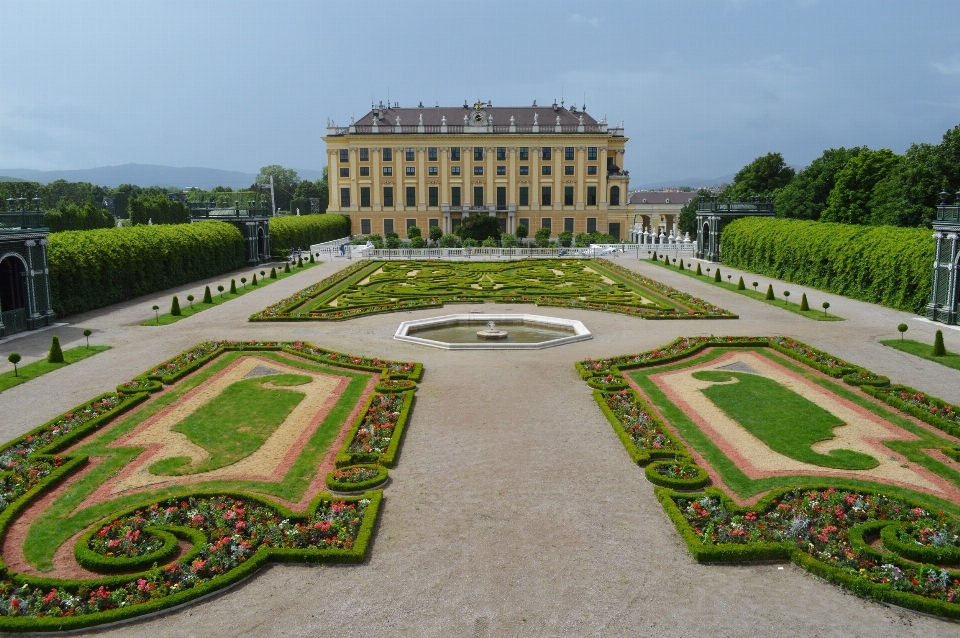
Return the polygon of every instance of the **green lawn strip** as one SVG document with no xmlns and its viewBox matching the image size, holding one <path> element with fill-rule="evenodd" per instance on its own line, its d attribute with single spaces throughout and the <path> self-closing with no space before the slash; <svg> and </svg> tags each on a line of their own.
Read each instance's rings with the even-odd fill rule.
<svg viewBox="0 0 960 638">
<path fill-rule="evenodd" d="M 196 373 L 181 381 L 169 392 L 159 397 L 75 450 L 70 455 L 86 455 L 100 457 L 104 459 L 95 469 L 68 487 L 64 494 L 37 518 L 31 526 L 24 544 L 24 556 L 37 570 L 46 571 L 52 570 L 52 559 L 56 549 L 74 534 L 101 519 L 126 508 L 192 493 L 198 490 L 246 491 L 298 502 L 313 478 L 328 449 L 358 401 L 369 379 L 370 373 L 328 367 L 306 361 L 292 360 L 272 352 L 257 352 L 256 355 L 307 370 L 331 373 L 351 379 L 347 387 L 280 483 L 268 483 L 257 481 L 212 481 L 145 491 L 120 497 L 77 511 L 82 502 L 104 482 L 117 474 L 141 452 L 142 448 L 107 447 L 145 420 L 176 401 L 186 393 L 246 353 L 233 352 L 225 354 Z"/>
<path fill-rule="evenodd" d="M 731 283 L 726 281 L 716 282 L 711 275 L 704 274 L 697 276 L 695 270 L 689 270 L 689 265 L 685 264 L 684 270 L 680 271 L 678 267 L 671 265 L 666 265 L 661 261 L 653 261 L 659 266 L 688 276 L 704 282 L 751 298 L 762 302 L 794 313 L 807 318 L 819 321 L 844 321 L 844 318 L 817 309 L 813 303 L 807 300 L 811 307 L 809 311 L 800 311 L 800 298 L 793 302 L 777 299 L 767 300 L 764 292 L 749 289 L 739 290 L 736 283 Z M 745 281 L 745 285 L 749 286 L 751 282 Z"/>
<path fill-rule="evenodd" d="M 948 352 L 944 357 L 936 357 L 931 354 L 932 350 L 932 345 L 912 340 L 906 340 L 894 339 L 880 341 L 881 344 L 940 364 L 951 368 L 960 370 L 960 354 Z"/>
<path fill-rule="evenodd" d="M 184 434 L 191 442 L 207 451 L 210 456 L 199 464 L 191 465 L 189 457 L 173 457 L 154 464 L 149 470 L 154 474 L 186 475 L 209 471 L 232 464 L 248 456 L 255 451 L 273 434 L 305 396 L 302 392 L 273 388 L 269 386 L 296 386 L 311 382 L 311 377 L 291 374 L 278 374 L 248 379 L 232 384 L 219 395 L 173 427 L 173 431 Z"/>
<path fill-rule="evenodd" d="M 378 270 L 383 264 L 383 262 L 372 262 L 369 267 L 360 269 L 356 272 L 323 291 L 311 299 L 307 299 L 299 306 L 299 310 L 291 309 L 289 313 L 293 316 L 298 316 L 312 312 L 328 304 L 336 298 L 349 286 L 355 285 Z"/>
<path fill-rule="evenodd" d="M 648 288 L 637 282 L 625 277 L 611 269 L 606 268 L 601 259 L 590 264 L 590 267 L 602 270 L 603 274 L 614 280 L 623 284 L 630 288 L 634 291 L 650 299 L 665 308 L 680 310 L 688 310 L 677 302 L 663 295 L 654 289 Z"/>
<path fill-rule="evenodd" d="M 80 346 L 63 351 L 65 363 L 49 363 L 45 359 L 17 367 L 17 376 L 11 371 L 0 374 L 0 392 L 73 363 L 77 362 L 101 352 L 111 349 L 111 346 L 101 345 L 97 346 Z"/>
<path fill-rule="evenodd" d="M 812 444 L 834 438 L 833 428 L 846 424 L 839 418 L 807 399 L 771 379 L 750 373 L 714 370 L 693 373 L 695 379 L 717 383 L 703 389 L 704 395 L 720 409 L 774 451 L 799 461 L 837 469 L 869 469 L 880 464 L 875 458 L 852 450 L 836 449 L 824 455 L 813 451 Z"/>
<path fill-rule="evenodd" d="M 638 384 L 651 401 L 681 436 L 684 442 L 697 451 L 720 475 L 725 485 L 741 498 L 747 498 L 774 488 L 830 481 L 830 477 L 803 475 L 768 477 L 755 480 L 749 478 L 708 436 L 649 379 L 649 375 L 683 368 L 711 361 L 725 354 L 726 350 L 718 348 L 696 358 L 657 368 L 645 368 L 627 372 Z M 838 384 L 819 377 L 813 373 L 765 348 L 750 348 L 841 396 L 848 399 L 920 437 L 918 441 L 884 442 L 891 450 L 896 449 L 887 443 L 897 443 L 896 450 L 908 458 L 960 486 L 960 474 L 922 452 L 922 448 L 939 448 L 947 442 L 905 418 L 892 413 Z M 920 502 L 925 506 L 950 512 L 960 516 L 960 505 L 925 493 L 873 481 L 843 478 L 842 482 L 863 489 L 876 490 Z"/>
<path fill-rule="evenodd" d="M 252 286 L 252 275 L 246 285 L 238 282 L 237 293 L 232 295 L 229 291 L 229 285 L 224 285 L 225 289 L 222 294 L 216 291 L 215 287 L 211 289 L 213 304 L 208 304 L 195 300 L 192 304 L 184 298 L 179 300 L 182 315 L 175 316 L 168 313 L 159 315 L 159 319 L 155 317 L 139 324 L 143 326 L 160 326 L 172 324 L 187 318 L 205 310 L 224 303 L 265 286 L 321 264 L 323 262 L 305 263 L 302 268 L 293 266 L 290 273 L 284 273 L 282 267 L 277 269 L 277 279 L 269 278 L 269 271 L 262 269 L 267 273 L 263 278 L 259 278 L 259 271 L 255 271 L 259 280 L 257 286 Z"/>
</svg>

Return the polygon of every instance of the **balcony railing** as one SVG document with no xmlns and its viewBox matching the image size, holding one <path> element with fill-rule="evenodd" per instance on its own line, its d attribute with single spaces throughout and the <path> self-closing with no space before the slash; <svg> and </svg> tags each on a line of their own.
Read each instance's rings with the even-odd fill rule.
<svg viewBox="0 0 960 638">
<path fill-rule="evenodd" d="M 191 218 L 196 219 L 214 219 L 237 218 L 262 217 L 267 217 L 271 215 L 271 211 L 269 207 L 265 208 L 243 207 L 245 208 L 230 207 L 228 208 L 191 208 Z"/>
<path fill-rule="evenodd" d="M 773 201 L 718 201 L 712 198 L 698 200 L 697 212 L 725 212 L 748 213 L 773 213 L 775 209 Z"/>
<path fill-rule="evenodd" d="M 399 125 L 385 123 L 377 126 L 367 125 L 356 125 L 344 127 L 336 126 L 327 126 L 327 136 L 334 136 L 380 134 L 454 134 L 458 135 L 483 133 L 494 134 L 573 134 L 577 133 L 608 134 L 614 137 L 623 137 L 623 127 L 610 127 L 606 124 L 580 125 L 558 125 L 553 124 L 525 125 L 509 125 L 465 126 L 461 124 L 439 125 Z"/>
<path fill-rule="evenodd" d="M 940 202 L 937 208 L 937 221 L 960 222 L 960 190 L 956 195 L 956 203 L 952 206 L 947 204 L 947 199 L 948 195 L 944 190 L 940 194 Z"/>
<path fill-rule="evenodd" d="M 40 211 L 9 211 L 5 212 L 0 212 L 0 231 L 7 231 L 27 229 L 34 229 L 45 228 L 44 221 L 44 212 Z"/>
</svg>

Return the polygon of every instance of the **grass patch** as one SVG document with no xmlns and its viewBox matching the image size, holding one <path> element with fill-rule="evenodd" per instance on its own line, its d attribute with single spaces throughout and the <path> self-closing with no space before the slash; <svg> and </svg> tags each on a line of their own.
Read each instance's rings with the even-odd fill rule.
<svg viewBox="0 0 960 638">
<path fill-rule="evenodd" d="M 50 363 L 45 360 L 39 361 L 18 367 L 17 376 L 11 371 L 0 374 L 0 392 L 73 363 L 80 361 L 101 352 L 111 349 L 111 346 L 99 345 L 101 346 L 80 346 L 64 351 L 64 363 Z"/>
<path fill-rule="evenodd" d="M 813 443 L 834 438 L 833 429 L 845 424 L 831 413 L 773 380 L 753 374 L 714 370 L 694 373 L 693 378 L 717 383 L 701 390 L 716 406 L 775 451 L 796 460 L 825 467 L 844 469 L 869 469 L 878 465 L 878 461 L 870 456 L 850 450 L 832 450 L 826 455 L 811 450 Z"/>
<path fill-rule="evenodd" d="M 804 311 L 800 310 L 799 299 L 790 303 L 786 298 L 770 300 L 766 299 L 765 291 L 753 290 L 749 288 L 743 290 L 739 290 L 736 283 L 726 281 L 716 282 L 711 275 L 705 273 L 698 276 L 687 263 L 682 271 L 672 265 L 666 265 L 661 261 L 653 261 L 657 265 L 686 275 L 709 284 L 743 295 L 770 305 L 789 311 L 812 320 L 821 321 L 842 321 L 846 319 L 815 308 L 819 305 L 808 300 L 811 306 L 810 310 Z"/>
<path fill-rule="evenodd" d="M 881 344 L 940 364 L 955 369 L 960 370 L 960 354 L 947 351 L 946 355 L 942 357 L 936 357 L 931 354 L 934 346 L 913 340 L 904 340 L 894 339 L 890 340 L 879 341 Z"/>
<path fill-rule="evenodd" d="M 192 304 L 185 299 L 179 299 L 182 315 L 176 316 L 166 313 L 139 323 L 143 326 L 160 326 L 172 324 L 187 318 L 205 310 L 224 303 L 277 281 L 281 280 L 323 263 L 318 261 L 313 263 L 305 262 L 301 268 L 292 266 L 290 273 L 285 273 L 282 266 L 277 267 L 277 279 L 269 278 L 269 268 L 260 268 L 267 274 L 261 279 L 260 270 L 255 271 L 258 278 L 258 285 L 253 287 L 252 282 L 253 272 L 249 277 L 246 285 L 241 284 L 237 277 L 237 291 L 235 295 L 229 292 L 229 279 L 224 283 L 225 290 L 222 294 L 217 291 L 215 287 L 211 287 L 213 304 L 208 304 L 195 300 Z"/>
<path fill-rule="evenodd" d="M 72 454 L 102 458 L 102 462 L 86 475 L 72 482 L 62 495 L 33 522 L 24 545 L 24 555 L 31 564 L 41 571 L 50 571 L 55 550 L 74 534 L 113 513 L 139 504 L 172 497 L 187 496 L 201 489 L 249 492 L 293 502 L 299 501 L 307 489 L 327 451 L 362 395 L 371 373 L 334 368 L 303 360 L 292 359 L 272 352 L 260 351 L 251 354 L 312 372 L 322 372 L 348 378 L 350 382 L 286 474 L 278 483 L 253 480 L 216 480 L 119 495 L 115 498 L 87 508 L 80 508 L 82 502 L 101 485 L 119 472 L 142 452 L 143 448 L 109 446 L 145 420 L 179 400 L 182 396 L 245 354 L 240 352 L 227 353 L 179 382 L 169 391 L 152 399 L 140 409 L 124 417 L 75 449 Z"/>
<path fill-rule="evenodd" d="M 191 466 L 189 457 L 166 458 L 150 467 L 151 473 L 181 475 L 202 473 L 232 464 L 252 454 L 272 435 L 304 397 L 303 393 L 268 386 L 295 386 L 310 382 L 312 378 L 302 375 L 280 374 L 244 380 L 230 385 L 222 393 L 172 428 L 176 432 L 184 433 L 191 442 L 207 451 L 211 455 L 201 462 Z"/>
</svg>

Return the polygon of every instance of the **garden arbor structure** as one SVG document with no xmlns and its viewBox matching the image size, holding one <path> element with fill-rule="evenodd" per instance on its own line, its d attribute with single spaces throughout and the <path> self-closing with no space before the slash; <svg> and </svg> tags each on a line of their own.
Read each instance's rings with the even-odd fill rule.
<svg viewBox="0 0 960 638">
<path fill-rule="evenodd" d="M 696 258 L 714 262 L 721 262 L 721 248 L 720 241 L 723 228 L 732 221 L 744 217 L 775 217 L 773 198 L 752 197 L 750 201 L 718 201 L 717 196 L 701 197 L 698 202 L 697 214 L 697 241 Z"/>
<path fill-rule="evenodd" d="M 957 192 L 955 205 L 947 205 L 948 194 L 944 191 L 940 193 L 940 204 L 937 209 L 937 217 L 933 224 L 934 230 L 933 237 L 936 243 L 931 297 L 926 309 L 926 318 L 952 325 L 958 324 L 958 304 L 960 300 L 960 280 L 958 280 L 958 268 L 960 268 L 960 207 L 960 191 Z"/>
<path fill-rule="evenodd" d="M 48 230 L 44 225 L 44 214 L 39 208 L 39 197 L 33 200 L 34 210 L 26 210 L 26 198 L 8 198 L 6 210 L 0 213 L 0 338 L 22 331 L 50 325 L 54 317 L 50 293 L 46 251 Z"/>
<path fill-rule="evenodd" d="M 209 201 L 191 205 L 191 222 L 214 220 L 226 222 L 236 226 L 244 237 L 246 253 L 246 265 L 253 266 L 271 262 L 269 223 L 271 215 L 270 203 L 263 199 L 235 200 L 233 207 L 222 207 L 213 198 Z"/>
</svg>

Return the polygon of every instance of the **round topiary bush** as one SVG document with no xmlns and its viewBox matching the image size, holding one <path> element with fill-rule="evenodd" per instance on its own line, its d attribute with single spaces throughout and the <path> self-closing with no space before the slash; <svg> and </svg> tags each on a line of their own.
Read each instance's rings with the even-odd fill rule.
<svg viewBox="0 0 960 638">
<path fill-rule="evenodd" d="M 328 489 L 338 492 L 358 492 L 377 487 L 386 482 L 389 477 L 387 468 L 381 466 L 364 464 L 349 466 L 337 469 L 327 474 L 325 481 Z"/>
<path fill-rule="evenodd" d="M 692 463 L 691 459 L 680 459 L 678 460 L 666 460 L 656 461 L 648 465 L 645 470 L 645 476 L 650 482 L 661 486 L 679 490 L 697 490 L 709 484 L 710 480 L 706 470 Z"/>
</svg>

